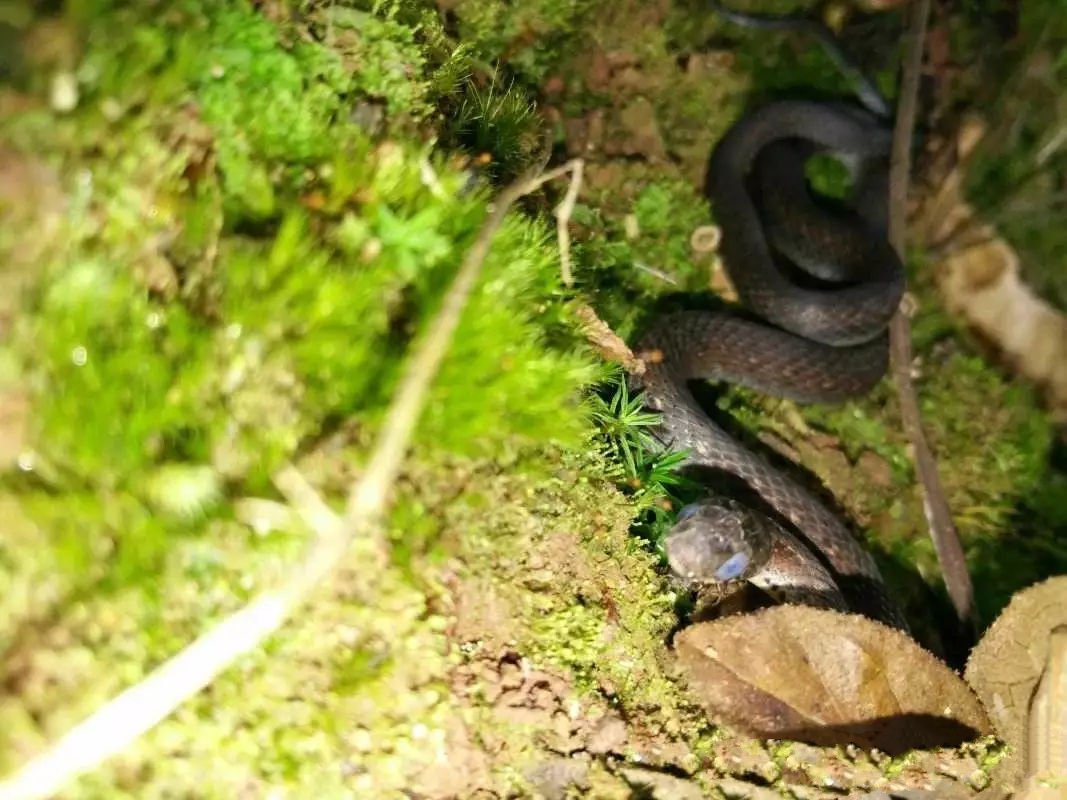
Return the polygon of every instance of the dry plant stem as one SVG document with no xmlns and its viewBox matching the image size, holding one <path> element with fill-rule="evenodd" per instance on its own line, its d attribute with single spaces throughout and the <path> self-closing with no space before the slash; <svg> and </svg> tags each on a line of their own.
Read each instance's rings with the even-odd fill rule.
<svg viewBox="0 0 1067 800">
<path fill-rule="evenodd" d="M 280 587 L 264 593 L 207 632 L 136 685 L 123 692 L 61 738 L 52 747 L 0 783 L 0 800 L 27 800 L 50 797 L 78 775 L 91 770 L 126 747 L 201 690 L 242 655 L 253 650 L 281 626 L 294 610 L 358 547 L 360 564 L 386 558 L 385 542 L 377 532 L 390 489 L 399 470 L 432 381 L 437 372 L 491 246 L 491 242 L 513 202 L 569 168 L 541 175 L 548 148 L 535 167 L 501 192 L 447 292 L 441 308 L 414 355 L 390 409 L 364 473 L 351 490 L 343 519 L 333 512 L 295 468 L 283 468 L 274 479 L 277 487 L 316 535 L 307 556 Z M 363 570 L 364 575 L 373 576 L 378 570 Z"/>
<path fill-rule="evenodd" d="M 912 352 L 908 319 L 899 309 L 890 324 L 890 342 L 892 367 L 900 404 L 903 425 L 914 450 L 914 457 L 924 497 L 924 509 L 947 589 L 960 621 L 974 629 L 973 589 L 962 548 L 938 474 L 936 462 L 925 438 L 917 399 L 911 377 Z M 930 5 L 929 0 L 915 0 L 909 11 L 910 24 L 905 39 L 905 53 L 890 172 L 889 239 L 902 260 L 905 255 L 906 204 L 911 163 L 911 143 L 916 114 L 917 94 L 926 28 Z"/>
<path fill-rule="evenodd" d="M 605 360 L 621 364 L 630 374 L 642 375 L 646 366 L 633 353 L 623 340 L 602 320 L 591 306 L 585 303 L 575 305 L 575 315 L 582 322 L 587 340 Z M 583 179 L 584 163 L 583 159 L 573 159 L 560 167 L 546 173 L 538 179 L 541 183 L 570 171 L 571 179 L 566 195 L 553 213 L 556 218 L 558 246 L 561 269 L 561 280 L 566 287 L 573 286 L 573 274 L 571 269 L 570 242 L 568 225 L 576 203 Z"/>
<path fill-rule="evenodd" d="M 587 304 L 582 303 L 575 307 L 575 315 L 583 324 L 586 339 L 602 358 L 608 361 L 621 364 L 628 373 L 634 375 L 643 375 L 646 369 L 645 363 L 635 355 L 622 339 L 610 327 L 607 323 L 600 319 L 593 308 Z"/>
<path fill-rule="evenodd" d="M 569 288 L 573 285 L 573 277 L 570 253 L 570 240 L 568 224 L 577 200 L 583 177 L 584 163 L 581 159 L 575 159 L 568 163 L 572 170 L 572 179 L 568 187 L 566 195 L 555 211 L 562 283 Z"/>
</svg>

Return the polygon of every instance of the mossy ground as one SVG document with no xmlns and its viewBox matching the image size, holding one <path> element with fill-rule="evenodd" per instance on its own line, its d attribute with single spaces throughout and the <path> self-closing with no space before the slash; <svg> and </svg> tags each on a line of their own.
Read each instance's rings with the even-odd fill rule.
<svg viewBox="0 0 1067 800">
<path fill-rule="evenodd" d="M 120 758 L 74 785 L 66 797 L 398 796 L 406 788 L 433 797 L 521 794 L 550 784 L 555 757 L 576 756 L 582 781 L 599 797 L 631 796 L 619 766 L 644 764 L 693 774 L 710 786 L 723 775 L 756 776 L 782 790 L 824 781 L 818 760 L 737 741 L 703 721 L 671 678 L 664 645 L 677 618 L 653 551 L 629 530 L 637 510 L 617 466 L 603 458 L 588 391 L 610 373 L 581 342 L 569 303 L 581 297 L 627 338 L 670 293 L 701 292 L 721 279 L 713 256 L 693 250 L 691 234 L 711 217 L 696 189 L 710 146 L 755 94 L 806 86 L 843 90 L 828 64 L 806 44 L 731 30 L 692 3 L 504 2 L 231 3 L 188 0 L 164 5 L 72 2 L 60 18 L 13 14 L 3 39 L 23 43 L 4 63 L 3 169 L 0 284 L 17 288 L 0 301 L 5 536 L 0 544 L 0 635 L 5 693 L 0 700 L 0 767 L 9 770 L 280 576 L 299 558 L 306 535 L 275 500 L 269 475 L 290 460 L 329 496 L 340 498 L 362 464 L 402 362 L 485 215 L 491 184 L 523 168 L 543 122 L 555 127 L 557 148 L 588 156 L 587 180 L 574 219 L 579 287 L 564 292 L 549 226 L 517 212 L 502 231 L 420 426 L 389 524 L 394 558 L 365 602 L 358 559 L 291 624 Z M 1063 567 L 1063 474 L 1052 471 L 1053 434 L 1031 394 L 988 365 L 944 315 L 917 265 L 919 382 L 924 409 L 989 618 L 1012 590 Z M 845 409 L 802 409 L 729 391 L 719 407 L 815 471 L 868 534 L 899 587 L 941 594 L 891 390 L 887 386 Z M 885 767 L 858 760 L 850 768 L 875 783 Z M 603 745 L 618 718 L 626 733 Z M 56 87 L 77 93 L 68 111 Z M 550 207 L 537 196 L 526 211 Z"/>
</svg>

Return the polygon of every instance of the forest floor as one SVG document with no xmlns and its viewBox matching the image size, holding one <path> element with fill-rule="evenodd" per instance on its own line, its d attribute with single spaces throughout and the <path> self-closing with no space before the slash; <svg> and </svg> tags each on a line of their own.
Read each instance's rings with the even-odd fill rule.
<svg viewBox="0 0 1067 800">
<path fill-rule="evenodd" d="M 289 462 L 336 503 L 360 472 L 405 356 L 483 220 L 492 191 L 529 163 L 543 129 L 553 131 L 554 159 L 585 158 L 585 177 L 572 221 L 576 287 L 562 287 L 551 211 L 564 186 L 528 198 L 502 229 L 420 425 L 387 521 L 392 560 L 367 593 L 360 563 L 352 563 L 286 627 L 123 754 L 73 784 L 62 797 L 598 797 L 844 797 L 861 790 L 934 787 L 966 797 L 985 789 L 999 748 L 992 740 L 898 756 L 749 739 L 710 722 L 676 674 L 670 643 L 686 603 L 667 578 L 657 544 L 670 522 L 669 486 L 617 459 L 609 404 L 620 376 L 585 343 L 575 308 L 587 303 L 627 341 L 652 314 L 700 291 L 730 292 L 717 259 L 701 242 L 714 217 L 700 191 L 708 153 L 747 106 L 775 94 L 849 91 L 820 50 L 807 40 L 731 28 L 695 2 L 546 0 L 219 3 L 184 0 L 166 4 L 71 3 L 61 16 L 14 11 L 0 26 L 5 87 L 0 87 L 0 507 L 0 771 L 11 771 L 293 566 L 309 536 L 271 485 L 271 474 Z M 970 564 L 982 622 L 989 623 L 1017 589 L 1067 569 L 1067 482 L 1062 443 L 1035 390 L 1011 377 L 941 304 L 930 262 L 917 245 L 909 264 L 919 400 Z M 937 634 L 950 616 L 892 386 L 886 380 L 870 396 L 839 408 L 803 407 L 729 388 L 716 406 L 752 437 L 819 480 L 869 544 L 924 645 L 956 662 Z M 984 99 L 966 61 L 1000 36 L 977 11 L 970 17 L 936 16 L 931 34 L 930 117 L 949 131 L 960 107 Z M 900 18 L 889 11 L 846 26 L 842 35 L 884 85 L 891 86 Z M 1013 150 L 983 166 L 977 197 L 1019 174 Z M 1012 47 L 1050 48 L 1029 19 Z M 1062 301 L 1056 277 L 1029 275 L 1053 303 Z M 1024 238 L 1017 246 L 1062 254 L 1060 240 Z"/>
</svg>

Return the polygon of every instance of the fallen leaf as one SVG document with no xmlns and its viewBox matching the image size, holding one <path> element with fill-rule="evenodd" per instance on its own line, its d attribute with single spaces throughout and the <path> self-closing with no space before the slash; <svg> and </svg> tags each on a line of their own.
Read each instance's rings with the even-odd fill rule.
<svg viewBox="0 0 1067 800">
<path fill-rule="evenodd" d="M 1026 749 L 1027 780 L 1025 790 L 1020 800 L 1033 800 L 1067 796 L 1067 625 L 1061 625 L 1051 632 L 1048 647 L 1048 659 L 1030 705 Z"/>
<path fill-rule="evenodd" d="M 621 338 L 606 323 L 602 321 L 593 309 L 585 304 L 579 304 L 574 309 L 577 316 L 582 323 L 588 342 L 607 360 L 622 364 L 626 370 L 632 374 L 643 374 L 645 367 L 640 358 L 635 355 Z"/>
<path fill-rule="evenodd" d="M 752 613 L 694 625 L 677 636 L 675 650 L 688 682 L 709 714 L 757 737 L 785 739 L 823 745 L 853 744 L 894 754 L 910 749 L 959 744 L 988 731 L 990 725 L 976 697 L 954 672 L 904 634 L 862 616 L 799 606 L 779 606 Z"/>
<path fill-rule="evenodd" d="M 1025 767 L 1028 718 L 1036 687 L 1049 662 L 1051 635 L 1056 629 L 1067 624 L 1067 576 L 1057 576 L 1017 593 L 1006 608 L 986 632 L 968 660 L 965 677 L 983 704 L 999 737 L 1017 751 L 998 765 L 996 780 L 1010 786 L 1019 784 Z"/>
</svg>

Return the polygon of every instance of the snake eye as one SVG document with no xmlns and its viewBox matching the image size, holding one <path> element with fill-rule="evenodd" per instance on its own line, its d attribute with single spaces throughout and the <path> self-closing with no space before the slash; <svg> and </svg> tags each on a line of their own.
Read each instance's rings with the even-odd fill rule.
<svg viewBox="0 0 1067 800">
<path fill-rule="evenodd" d="M 725 581 L 732 580 L 740 576 L 745 570 L 749 563 L 749 558 L 747 554 L 742 551 L 733 555 L 718 568 L 715 573 L 716 580 Z"/>
<path fill-rule="evenodd" d="M 693 517 L 696 514 L 700 507 L 698 503 L 693 503 L 686 506 L 681 509 L 676 519 L 676 522 L 682 522 Z"/>
</svg>

